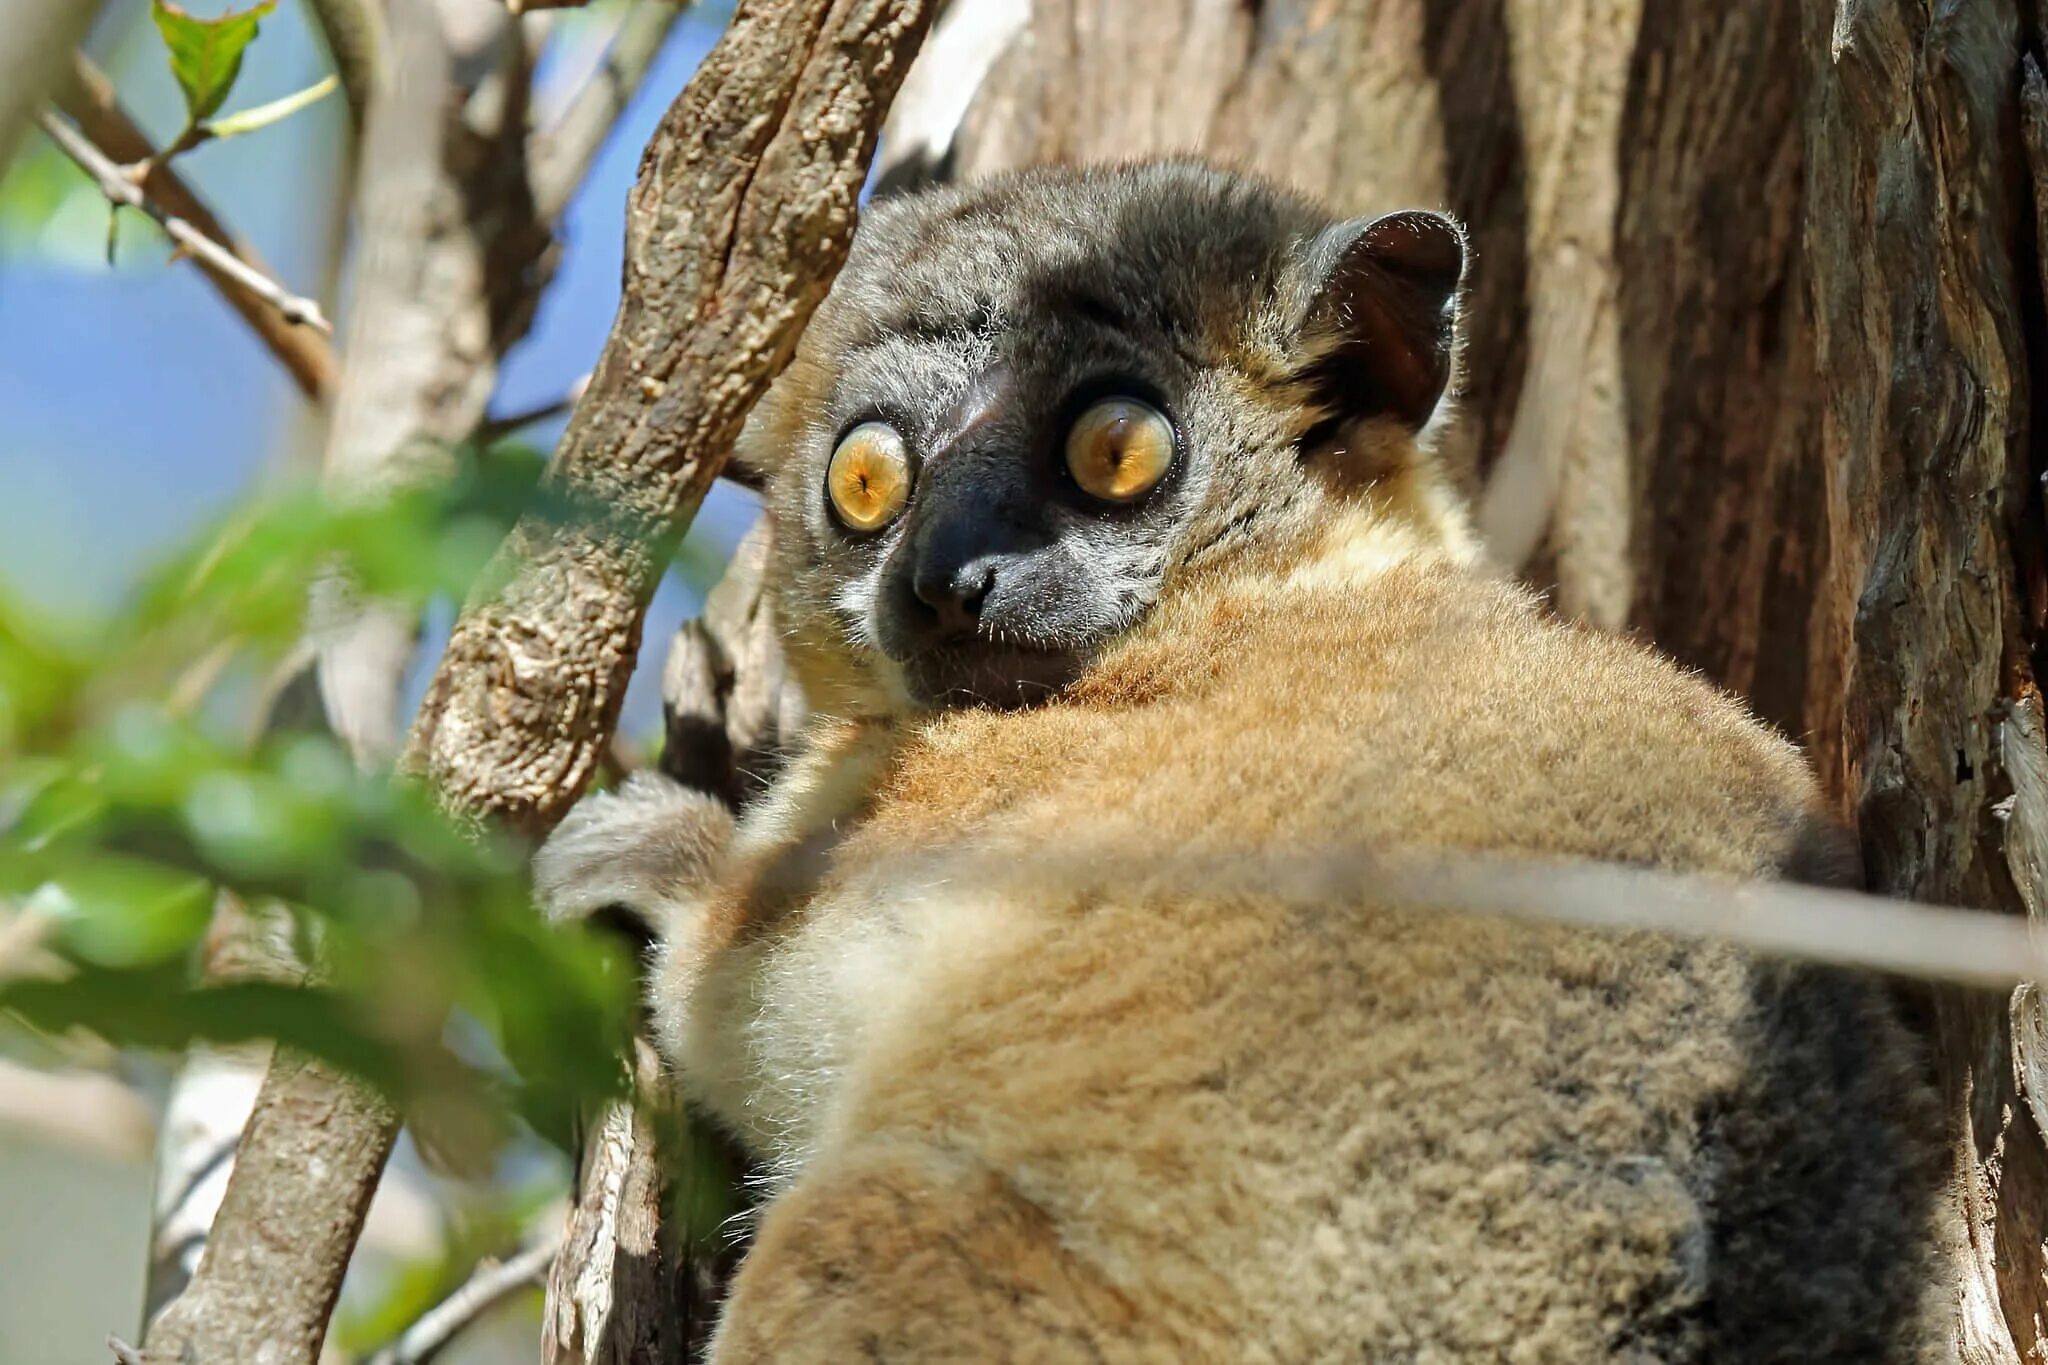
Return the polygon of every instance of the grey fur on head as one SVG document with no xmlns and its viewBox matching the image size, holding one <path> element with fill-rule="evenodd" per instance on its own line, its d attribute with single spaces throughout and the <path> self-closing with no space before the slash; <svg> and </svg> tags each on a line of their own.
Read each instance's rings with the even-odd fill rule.
<svg viewBox="0 0 2048 1365">
<path fill-rule="evenodd" d="M 1465 255 L 1461 230 L 1441 215 L 1418 211 L 1346 221 L 1262 182 L 1195 162 L 1171 161 L 1112 168 L 1042 170 L 885 201 L 869 212 L 838 282 L 747 434 L 741 456 L 772 475 L 785 629 L 812 700 L 828 711 L 1026 704 L 1070 682 L 1097 648 L 1141 619 L 1171 579 L 1246 552 L 1289 542 L 1317 499 L 1371 490 L 1418 459 L 1415 435 L 1431 421 L 1454 375 L 1456 305 Z M 1105 397 L 1134 399 L 1165 415 L 1174 433 L 1173 465 L 1154 490 L 1127 505 L 1106 506 L 1077 489 L 1062 460 L 1063 442 L 1080 412 Z M 905 509 L 879 533 L 851 534 L 824 494 L 835 447 L 861 423 L 882 423 L 902 438 L 912 485 Z"/>
</svg>

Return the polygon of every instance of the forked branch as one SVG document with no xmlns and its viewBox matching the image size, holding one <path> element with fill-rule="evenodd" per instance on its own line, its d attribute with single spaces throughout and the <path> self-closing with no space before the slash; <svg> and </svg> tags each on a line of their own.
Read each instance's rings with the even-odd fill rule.
<svg viewBox="0 0 2048 1365">
<path fill-rule="evenodd" d="M 269 268 L 248 244 L 232 233 L 175 171 L 159 159 L 158 150 L 121 105 L 108 78 L 84 56 L 74 55 L 69 77 L 59 85 L 55 102 L 103 161 L 119 167 L 148 166 L 148 172 L 136 186 L 123 171 L 122 184 L 211 241 L 240 264 L 225 270 L 216 269 L 209 253 L 193 252 L 194 263 L 271 351 L 308 398 L 322 401 L 332 389 L 337 368 L 332 346 L 321 330 L 293 323 L 272 295 L 290 297 L 273 279 Z M 253 293 L 240 282 L 250 275 L 271 286 Z M 107 179 L 87 168 L 104 190 Z"/>
</svg>

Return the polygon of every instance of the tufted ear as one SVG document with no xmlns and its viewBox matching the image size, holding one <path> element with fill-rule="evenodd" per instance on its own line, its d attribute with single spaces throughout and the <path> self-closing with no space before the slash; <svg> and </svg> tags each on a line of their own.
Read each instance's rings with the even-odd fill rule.
<svg viewBox="0 0 2048 1365">
<path fill-rule="evenodd" d="M 1458 296 L 1465 258 L 1462 230 L 1450 219 L 1427 211 L 1404 211 L 1372 219 L 1354 219 L 1328 228 L 1311 240 L 1302 257 L 1311 300 L 1303 332 L 1314 356 L 1307 375 L 1330 414 L 1339 421 L 1388 414 L 1416 431 L 1429 421 L 1450 381 L 1454 369 Z"/>
</svg>

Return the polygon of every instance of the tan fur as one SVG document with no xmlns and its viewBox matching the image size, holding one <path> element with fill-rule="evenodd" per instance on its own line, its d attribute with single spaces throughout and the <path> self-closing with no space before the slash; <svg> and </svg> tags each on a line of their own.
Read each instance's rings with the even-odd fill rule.
<svg viewBox="0 0 2048 1365">
<path fill-rule="evenodd" d="M 908 897 L 889 878 L 906 851 L 966 840 L 1023 859 L 1076 835 L 1146 851 L 1361 843 L 1584 855 L 1748 876 L 1770 870 L 1819 798 L 1797 755 L 1726 697 L 1635 646 L 1549 620 L 1525 594 L 1416 547 L 1411 525 L 1353 511 L 1289 572 L 1222 575 L 1164 606 L 1059 706 L 844 729 L 747 834 L 742 859 L 757 869 L 836 824 L 826 877 L 801 903 L 716 901 L 703 924 L 746 950 L 707 955 L 681 935 L 657 987 L 685 1084 L 776 1161 L 788 1181 L 739 1280 L 719 1359 L 1310 1359 L 1617 1359 L 1629 1306 L 1664 1299 L 1674 1320 L 1703 1289 L 1671 1269 L 1707 1255 L 1705 1214 L 1686 1186 L 1703 1095 L 1740 1107 L 1756 1084 L 1751 968 L 1725 948 L 1373 910 L 1368 895 L 1313 916 L 1246 903 L 994 898 L 957 886 Z M 1924 1100 L 1903 1068 L 1870 1080 L 1924 1122 Z M 849 822 L 850 789 L 873 785 L 871 813 Z M 1887 1030 L 1873 1011 L 1842 1026 Z"/>
<path fill-rule="evenodd" d="M 1357 421 L 1307 451 L 1305 297 L 1295 251 L 1325 220 L 1257 184 L 1176 165 L 1023 177 L 881 213 L 750 433 L 749 458 L 775 468 L 776 609 L 818 725 L 700 893 L 674 899 L 652 990 L 663 1044 L 691 1101 L 739 1136 L 769 1172 L 770 1197 L 714 1346 L 718 1361 L 1932 1361 L 1948 1358 L 1927 1250 L 1942 1173 L 1928 1088 L 1876 982 L 1756 962 L 1727 946 L 1385 907 L 1368 884 L 1321 904 L 1246 895 L 1191 897 L 1135 870 L 1138 859 L 1332 848 L 1586 857 L 1747 878 L 1806 864 L 1826 815 L 1801 757 L 1726 695 L 1637 645 L 1556 621 L 1526 592 L 1480 571 L 1465 512 L 1427 452 L 1397 423 Z M 1176 308 L 1181 413 L 1199 415 L 1210 476 L 1168 555 L 1157 601 L 1061 694 L 1027 710 L 906 711 L 886 660 L 833 612 L 848 552 L 817 506 L 838 357 L 884 336 L 944 336 L 973 366 L 987 363 L 976 319 L 1003 318 L 1011 358 L 1075 346 L 1042 289 L 1087 267 L 1107 294 Z M 1131 852 L 1130 875 L 1082 890 L 1032 871 L 1049 851 Z M 971 849 L 1009 876 L 968 877 L 923 854 Z"/>
</svg>

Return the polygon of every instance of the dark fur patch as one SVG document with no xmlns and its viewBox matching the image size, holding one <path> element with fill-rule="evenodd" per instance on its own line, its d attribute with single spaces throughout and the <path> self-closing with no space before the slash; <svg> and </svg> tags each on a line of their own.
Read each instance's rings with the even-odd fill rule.
<svg viewBox="0 0 2048 1365">
<path fill-rule="evenodd" d="M 1852 831 L 1834 821 L 1811 815 L 1801 816 L 1793 837 L 1776 870 L 1780 880 L 1824 888 L 1860 891 L 1866 889 L 1866 879 L 1859 845 Z"/>
</svg>

